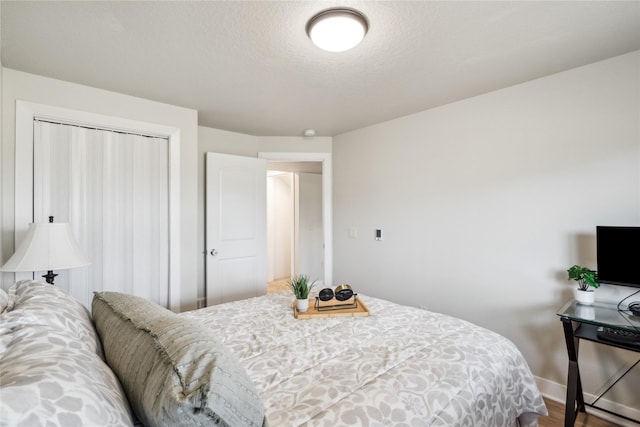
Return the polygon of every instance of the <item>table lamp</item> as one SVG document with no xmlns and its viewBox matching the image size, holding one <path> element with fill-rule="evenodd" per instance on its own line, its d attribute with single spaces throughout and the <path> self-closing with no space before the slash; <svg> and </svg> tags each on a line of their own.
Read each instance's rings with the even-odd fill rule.
<svg viewBox="0 0 640 427">
<path fill-rule="evenodd" d="M 54 284 L 54 278 L 58 275 L 53 273 L 54 270 L 74 268 L 88 265 L 92 262 L 85 256 L 73 235 L 70 223 L 54 223 L 51 215 L 48 223 L 30 223 L 26 236 L 10 259 L 0 269 L 7 272 L 31 272 L 48 270 L 47 274 L 43 276 L 48 284 Z"/>
</svg>

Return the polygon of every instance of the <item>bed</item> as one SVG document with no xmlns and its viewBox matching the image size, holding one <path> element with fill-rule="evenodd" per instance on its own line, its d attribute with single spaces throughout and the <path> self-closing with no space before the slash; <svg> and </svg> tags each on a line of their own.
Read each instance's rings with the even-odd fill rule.
<svg viewBox="0 0 640 427">
<path fill-rule="evenodd" d="M 91 317 L 85 308 L 59 288 L 37 282 L 22 281 L 0 296 L 0 361 L 0 425 L 62 425 L 151 425 L 306 426 L 536 426 L 538 416 L 548 414 L 529 368 L 518 349 L 504 337 L 460 319 L 367 296 L 359 295 L 372 314 L 367 317 L 343 317 L 297 320 L 293 315 L 291 294 L 279 293 L 177 314 L 134 296 L 110 292 L 95 293 Z"/>
</svg>

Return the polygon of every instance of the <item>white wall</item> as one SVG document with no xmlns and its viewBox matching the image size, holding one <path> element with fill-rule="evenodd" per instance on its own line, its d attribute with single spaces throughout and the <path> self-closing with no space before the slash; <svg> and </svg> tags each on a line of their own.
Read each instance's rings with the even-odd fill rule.
<svg viewBox="0 0 640 427">
<path fill-rule="evenodd" d="M 181 148 L 181 243 L 182 311 L 196 308 L 197 298 L 204 295 L 204 153 L 210 152 L 256 157 L 258 152 L 331 152 L 332 137 L 260 137 L 197 126 L 197 111 L 44 77 L 3 68 L 1 84 L 2 93 L 0 110 L 2 122 L 0 160 L 2 165 L 0 190 L 2 194 L 0 209 L 0 261 L 5 262 L 14 251 L 15 169 L 15 100 L 21 100 L 76 110 L 181 128 Z M 13 281 L 13 274 L 0 273 L 0 286 L 7 288 Z"/>
<path fill-rule="evenodd" d="M 5 209 L 4 207 L 5 203 L 4 182 L 8 177 L 7 172 L 5 169 L 4 150 L 2 142 L 3 116 L 3 74 L 4 70 L 1 59 L 1 49 L 2 43 L 1 30 L 0 33 L 0 165 L 2 165 L 0 172 L 0 262 L 5 262 L 13 252 L 11 250 L 10 254 L 5 256 L 4 231 L 6 222 L 3 214 Z M 3 287 L 3 279 L 0 272 L 0 287 Z M 1 18 L 1 11 L 2 7 L 0 7 L 0 20 Z"/>
<path fill-rule="evenodd" d="M 599 224 L 640 225 L 640 51 L 337 136 L 333 144 L 334 198 L 334 282 L 350 283 L 359 292 L 454 315 L 469 320 L 509 337 L 523 352 L 534 374 L 553 383 L 566 383 L 567 358 L 561 323 L 555 312 L 570 298 L 573 285 L 566 280 L 566 269 L 576 263 L 595 267 L 595 226 Z M 583 378 L 586 392 L 591 392 L 630 358 L 586 342 L 582 346 L 583 368 L 596 375 Z M 640 396 L 624 387 L 614 400 L 640 408 Z M 598 298 L 615 298 L 633 291 L 609 286 L 599 289 Z M 374 241 L 375 228 L 383 229 L 383 242 Z M 358 238 L 348 238 L 349 226 L 358 228 Z"/>
<path fill-rule="evenodd" d="M 270 244 L 267 249 L 268 269 L 268 281 L 290 278 L 292 270 L 292 262 L 294 219 L 293 199 L 294 195 L 294 188 L 293 184 L 294 174 L 289 172 L 273 176 L 267 178 L 268 184 L 267 196 L 269 208 L 267 214 L 267 240 Z"/>
<path fill-rule="evenodd" d="M 2 132 L 1 137 L 2 159 L 2 210 L 1 215 L 2 221 L 1 240 L 3 264 L 13 252 L 16 225 L 14 220 L 15 200 L 15 123 L 16 99 L 41 104 L 149 123 L 159 124 L 180 129 L 180 172 L 181 220 L 180 224 L 181 252 L 181 310 L 196 308 L 197 288 L 197 226 L 197 111 L 160 103 L 35 75 L 4 68 L 3 72 L 2 85 Z M 0 286 L 7 288 L 13 281 L 13 274 L 2 273 Z"/>
</svg>

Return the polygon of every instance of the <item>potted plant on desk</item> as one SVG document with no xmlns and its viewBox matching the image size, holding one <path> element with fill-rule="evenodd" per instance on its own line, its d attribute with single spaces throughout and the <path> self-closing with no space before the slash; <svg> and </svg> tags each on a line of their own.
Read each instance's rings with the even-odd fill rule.
<svg viewBox="0 0 640 427">
<path fill-rule="evenodd" d="M 310 279 L 309 276 L 303 275 L 294 276 L 289 280 L 288 285 L 292 290 L 295 296 L 296 300 L 296 304 L 298 311 L 302 313 L 307 311 L 309 306 L 309 299 L 308 299 L 311 289 L 315 286 L 316 282 L 314 281 L 310 283 Z"/>
<path fill-rule="evenodd" d="M 567 270 L 569 279 L 575 280 L 578 284 L 575 294 L 575 298 L 580 304 L 587 305 L 592 305 L 594 301 L 594 289 L 598 288 L 600 285 L 597 280 L 597 272 L 588 268 L 575 265 Z"/>
</svg>

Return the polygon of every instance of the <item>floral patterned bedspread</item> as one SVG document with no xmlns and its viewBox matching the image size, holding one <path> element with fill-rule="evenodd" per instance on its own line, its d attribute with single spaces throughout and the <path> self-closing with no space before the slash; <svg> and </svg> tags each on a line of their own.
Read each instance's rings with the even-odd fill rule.
<svg viewBox="0 0 640 427">
<path fill-rule="evenodd" d="M 359 296 L 372 312 L 369 317 L 298 320 L 293 316 L 291 293 L 279 293 L 188 312 L 181 315 L 214 330 L 241 360 L 263 399 L 270 427 L 311 426 L 484 426 L 488 427 L 537 425 L 537 414 L 547 415 L 546 409 L 533 377 L 521 353 L 510 341 L 500 335 L 457 318 L 366 296 Z"/>
</svg>

